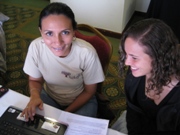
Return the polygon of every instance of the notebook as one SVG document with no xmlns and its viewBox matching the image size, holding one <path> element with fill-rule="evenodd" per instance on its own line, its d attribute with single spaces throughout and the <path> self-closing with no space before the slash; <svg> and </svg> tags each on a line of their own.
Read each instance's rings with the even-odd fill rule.
<svg viewBox="0 0 180 135">
<path fill-rule="evenodd" d="M 22 111 L 22 110 L 16 107 L 12 106 L 9 106 L 0 118 L 0 135 L 8 135 L 6 134 L 13 135 L 51 135 L 64 135 L 65 132 L 67 128 L 67 125 L 60 123 L 57 122 L 49 118 L 44 117 L 40 115 L 36 114 L 33 121 L 30 120 L 27 122 L 21 119 L 20 115 Z"/>
</svg>

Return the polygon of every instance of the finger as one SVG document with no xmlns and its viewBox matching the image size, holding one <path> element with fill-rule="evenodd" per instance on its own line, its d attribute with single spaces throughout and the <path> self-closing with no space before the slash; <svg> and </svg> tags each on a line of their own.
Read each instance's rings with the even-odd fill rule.
<svg viewBox="0 0 180 135">
<path fill-rule="evenodd" d="M 27 106 L 24 111 L 25 119 L 27 121 L 29 121 L 29 117 L 28 108 Z"/>
<path fill-rule="evenodd" d="M 23 110 L 20 116 L 23 117 L 25 114 L 25 110 Z"/>
<path fill-rule="evenodd" d="M 36 108 L 37 107 L 32 107 L 31 109 L 31 113 L 33 117 L 35 116 Z"/>
<path fill-rule="evenodd" d="M 43 110 L 43 103 L 42 103 L 39 105 L 39 109 L 42 110 Z"/>
<path fill-rule="evenodd" d="M 32 106 L 31 108 L 27 108 L 28 112 L 28 116 L 33 122 L 34 118 L 34 112 Z"/>
</svg>

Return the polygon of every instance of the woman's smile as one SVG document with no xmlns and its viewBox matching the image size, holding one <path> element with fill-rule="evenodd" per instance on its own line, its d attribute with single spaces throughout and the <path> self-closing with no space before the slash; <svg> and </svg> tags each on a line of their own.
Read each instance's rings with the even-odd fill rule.
<svg viewBox="0 0 180 135">
<path fill-rule="evenodd" d="M 71 20 L 67 17 L 63 15 L 50 15 L 43 19 L 42 20 L 42 29 L 40 29 L 41 34 L 45 43 L 50 50 L 51 50 L 53 54 L 60 57 L 64 57 L 68 55 L 71 49 L 71 47 L 74 35 L 74 31 L 71 22 Z"/>
</svg>

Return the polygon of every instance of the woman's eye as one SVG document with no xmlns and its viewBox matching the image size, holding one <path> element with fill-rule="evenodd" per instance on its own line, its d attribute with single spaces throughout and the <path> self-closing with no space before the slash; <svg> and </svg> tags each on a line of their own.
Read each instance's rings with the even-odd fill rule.
<svg viewBox="0 0 180 135">
<path fill-rule="evenodd" d="M 132 57 L 132 59 L 136 60 L 137 58 L 136 57 Z"/>
<path fill-rule="evenodd" d="M 71 32 L 67 31 L 64 31 L 63 30 L 62 35 L 67 35 Z"/>
<path fill-rule="evenodd" d="M 52 32 L 47 32 L 46 35 L 48 36 L 52 36 Z"/>
</svg>

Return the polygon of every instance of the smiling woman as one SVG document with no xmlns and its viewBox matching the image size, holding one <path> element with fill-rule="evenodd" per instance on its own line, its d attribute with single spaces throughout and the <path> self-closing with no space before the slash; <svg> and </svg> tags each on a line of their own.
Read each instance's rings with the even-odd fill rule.
<svg viewBox="0 0 180 135">
<path fill-rule="evenodd" d="M 121 41 L 120 49 L 119 70 L 124 72 L 125 66 L 130 67 L 126 75 L 125 84 L 125 90 L 127 106 L 127 114 L 125 111 L 124 119 L 120 117 L 116 124 L 123 120 L 127 122 L 127 126 L 128 134 L 133 135 L 142 134 L 140 135 L 145 135 L 149 134 L 154 135 L 170 135 L 168 134 L 176 135 L 180 133 L 180 121 L 179 117 L 180 113 L 180 97 L 179 99 L 180 91 L 180 64 L 176 64 L 180 62 L 180 45 L 177 38 L 173 32 L 170 27 L 161 20 L 151 18 L 140 21 L 136 23 L 131 26 L 123 33 Z"/>
<path fill-rule="evenodd" d="M 43 38 L 45 43 L 48 47 L 54 54 L 55 55 L 61 57 L 65 57 L 70 53 L 72 41 L 74 36 L 74 32 L 73 28 L 71 24 L 71 20 L 67 17 L 63 15 L 49 15 L 48 17 L 44 18 L 41 24 L 40 30 L 42 38 Z M 63 20 L 62 22 L 58 22 L 58 20 Z M 52 21 L 53 20 L 55 21 Z M 59 23 L 56 23 L 57 22 Z"/>
<path fill-rule="evenodd" d="M 132 75 L 136 77 L 141 76 L 145 74 L 148 76 L 148 74 L 152 74 L 150 72 L 152 68 L 151 64 L 152 60 L 150 56 L 148 54 L 144 53 L 144 49 L 147 47 L 141 47 L 143 46 L 139 45 L 139 42 L 133 39 L 128 37 L 125 42 L 126 46 L 124 48 L 126 52 L 126 57 L 125 64 L 126 66 L 130 66 L 131 67 Z M 145 65 L 147 66 L 144 66 Z"/>
<path fill-rule="evenodd" d="M 39 17 L 39 29 L 42 36 L 32 41 L 29 47 L 24 66 L 23 70 L 29 77 L 30 100 L 28 104 L 27 103 L 28 108 L 25 108 L 22 115 L 25 115 L 26 119 L 34 119 L 33 117 L 35 113 L 36 107 L 43 110 L 43 102 L 59 109 L 78 114 L 92 117 L 96 117 L 97 113 L 97 101 L 95 95 L 97 87 L 97 83 L 104 81 L 104 75 L 99 58 L 95 50 L 92 45 L 85 41 L 81 39 L 75 38 L 75 32 L 77 25 L 73 11 L 71 10 L 69 6 L 63 3 L 51 3 L 42 10 Z M 43 87 L 45 82 L 45 87 Z"/>
</svg>

